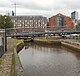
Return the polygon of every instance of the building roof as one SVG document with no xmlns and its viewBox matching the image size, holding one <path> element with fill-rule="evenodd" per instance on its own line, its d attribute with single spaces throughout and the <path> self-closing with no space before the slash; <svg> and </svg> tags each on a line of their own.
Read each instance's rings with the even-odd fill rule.
<svg viewBox="0 0 80 76">
<path fill-rule="evenodd" d="M 42 16 L 12 16 L 10 17 L 14 20 L 45 20 L 46 19 L 47 21 L 47 18 Z"/>
<path fill-rule="evenodd" d="M 69 17 L 60 13 L 59 13 L 53 16 L 52 17 L 59 16 Z M 50 18 L 51 18 L 51 17 L 50 17 Z"/>
</svg>

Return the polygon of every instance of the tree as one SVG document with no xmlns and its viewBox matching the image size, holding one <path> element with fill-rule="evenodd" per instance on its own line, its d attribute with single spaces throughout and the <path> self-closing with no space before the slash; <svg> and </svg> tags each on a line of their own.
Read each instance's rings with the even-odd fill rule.
<svg viewBox="0 0 80 76">
<path fill-rule="evenodd" d="M 13 24 L 11 18 L 10 17 L 5 15 L 3 17 L 1 14 L 0 19 L 0 29 L 9 28 L 13 28 Z M 6 16 L 6 20 L 5 18 Z"/>
<path fill-rule="evenodd" d="M 80 26 L 80 20 L 78 23 L 78 26 Z"/>
<path fill-rule="evenodd" d="M 80 31 L 80 22 L 79 20 L 77 27 L 77 31 Z"/>
</svg>

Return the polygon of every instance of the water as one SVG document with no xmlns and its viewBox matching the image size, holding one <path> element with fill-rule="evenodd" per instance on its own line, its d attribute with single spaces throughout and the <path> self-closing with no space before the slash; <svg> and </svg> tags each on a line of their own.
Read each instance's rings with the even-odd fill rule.
<svg viewBox="0 0 80 76">
<path fill-rule="evenodd" d="M 80 53 L 76 52 L 73 51 L 60 46 L 53 46 L 49 45 L 51 46 L 46 45 L 48 46 L 44 45 L 46 46 L 33 44 L 29 44 L 21 50 L 18 55 L 19 55 L 20 59 L 24 69 L 25 69 L 25 71 L 27 74 L 27 76 L 80 76 Z"/>
</svg>

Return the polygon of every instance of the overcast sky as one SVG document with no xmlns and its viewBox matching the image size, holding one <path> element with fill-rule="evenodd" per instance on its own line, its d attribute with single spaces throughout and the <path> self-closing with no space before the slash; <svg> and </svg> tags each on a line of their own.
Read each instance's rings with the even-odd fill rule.
<svg viewBox="0 0 80 76">
<path fill-rule="evenodd" d="M 16 3 L 17 4 L 16 8 L 17 6 L 16 10 L 16 14 L 19 15 L 42 15 L 48 17 L 50 17 L 58 13 L 61 13 L 65 15 L 70 16 L 71 12 L 76 11 L 78 11 L 79 15 L 80 13 L 80 0 L 0 0 L 0 14 L 4 14 L 3 15 L 9 12 L 10 14 L 13 9 L 14 12 L 14 8 L 15 9 L 13 4 Z"/>
</svg>

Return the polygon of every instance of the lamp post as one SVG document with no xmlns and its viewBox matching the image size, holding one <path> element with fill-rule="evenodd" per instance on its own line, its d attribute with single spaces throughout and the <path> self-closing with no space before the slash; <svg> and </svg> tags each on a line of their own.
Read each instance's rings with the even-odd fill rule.
<svg viewBox="0 0 80 76">
<path fill-rule="evenodd" d="M 6 31 L 6 21 L 7 17 L 5 17 L 4 24 L 4 28 L 5 32 L 4 33 L 4 51 L 7 51 L 7 42 Z"/>
</svg>

